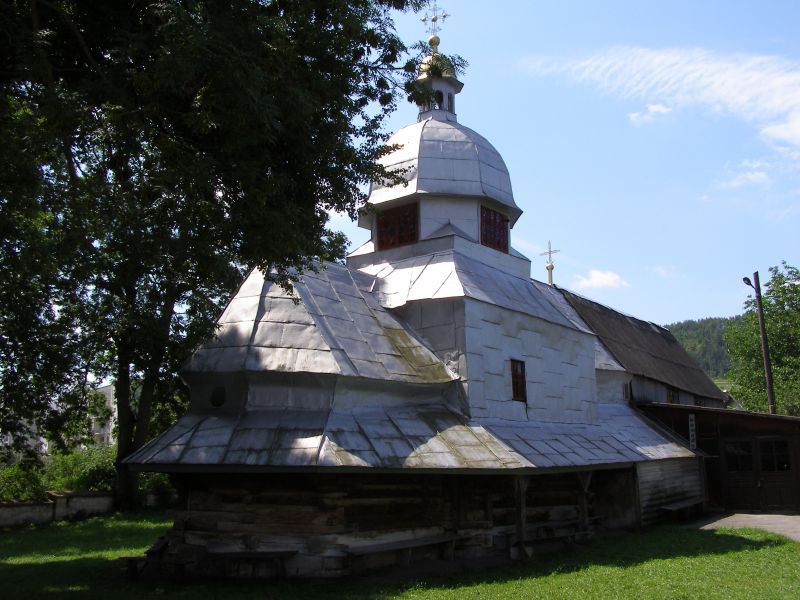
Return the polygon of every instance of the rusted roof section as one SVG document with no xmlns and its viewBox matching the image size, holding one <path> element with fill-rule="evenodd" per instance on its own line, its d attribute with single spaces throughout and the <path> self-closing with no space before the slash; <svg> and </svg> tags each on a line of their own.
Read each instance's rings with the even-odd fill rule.
<svg viewBox="0 0 800 600">
<path fill-rule="evenodd" d="M 329 263 L 317 273 L 307 271 L 293 284 L 294 296 L 256 270 L 252 271 L 220 317 L 215 337 L 200 347 L 185 364 L 184 371 L 214 373 L 251 371 L 296 372 L 322 373 L 409 383 L 446 383 L 456 378 L 425 344 L 397 317 L 381 306 L 370 294 L 361 292 L 372 284 L 372 278 L 340 265 Z"/>
<path fill-rule="evenodd" d="M 656 380 L 682 390 L 704 397 L 724 400 L 723 394 L 668 330 L 655 324 L 634 318 L 565 290 L 561 290 L 568 302 L 596 334 L 618 362 L 630 373 Z"/>
<path fill-rule="evenodd" d="M 275 410 L 249 410 L 237 415 L 187 414 L 165 433 L 129 457 L 126 462 L 148 470 L 165 470 L 202 465 L 211 471 L 247 467 L 280 468 L 342 468 L 419 469 L 472 469 L 499 470 L 591 466 L 693 456 L 691 452 L 661 435 L 648 426 L 625 404 L 599 406 L 599 420 L 594 424 L 515 422 L 498 419 L 470 421 L 444 405 L 341 408 L 325 411 Z"/>
</svg>

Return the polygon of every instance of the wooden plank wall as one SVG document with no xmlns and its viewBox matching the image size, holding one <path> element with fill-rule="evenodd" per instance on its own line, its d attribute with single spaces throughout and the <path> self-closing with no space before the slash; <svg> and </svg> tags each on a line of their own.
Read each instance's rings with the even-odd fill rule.
<svg viewBox="0 0 800 600">
<path fill-rule="evenodd" d="M 458 558 L 500 553 L 508 556 L 512 545 L 517 542 L 514 479 L 510 476 L 435 475 L 283 475 L 182 475 L 175 480 L 183 489 L 183 508 L 174 512 L 175 525 L 159 548 L 159 561 L 167 573 L 192 572 L 229 577 L 310 576 L 336 577 L 355 571 L 354 553 L 358 555 L 359 570 L 441 556 L 441 548 L 434 542 L 446 535 L 455 539 L 452 555 Z M 526 522 L 533 527 L 540 523 L 578 520 L 580 483 L 576 473 L 530 476 L 527 491 Z M 423 542 L 408 552 L 380 551 L 381 547 L 415 543 Z M 595 516 L 590 493 L 589 516 Z M 273 555 L 276 560 L 255 560 Z"/>
<path fill-rule="evenodd" d="M 660 507 L 667 504 L 696 497 L 702 497 L 704 492 L 700 461 L 697 457 L 642 462 L 637 464 L 642 521 L 643 525 L 653 524 L 663 517 Z"/>
</svg>

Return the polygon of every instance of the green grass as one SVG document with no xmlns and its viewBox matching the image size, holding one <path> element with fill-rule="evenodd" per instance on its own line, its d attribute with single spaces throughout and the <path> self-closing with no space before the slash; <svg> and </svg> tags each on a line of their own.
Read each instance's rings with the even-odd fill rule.
<svg viewBox="0 0 800 600">
<path fill-rule="evenodd" d="M 598 539 L 586 546 L 578 546 L 553 555 L 539 557 L 527 563 L 422 580 L 388 583 L 373 575 L 366 579 L 329 582 L 260 582 L 252 583 L 204 582 L 187 584 L 129 581 L 119 557 L 141 554 L 170 525 L 164 518 L 146 514 L 121 515 L 0 532 L 0 597 L 5 599 L 68 598 L 101 598 L 115 600 L 155 598 L 214 600 L 218 598 L 271 599 L 354 599 L 373 598 L 420 599 L 555 598 L 628 598 L 643 599 L 710 598 L 731 599 L 772 598 L 800 598 L 800 545 L 775 535 L 755 530 L 703 531 L 675 526 L 656 527 L 640 533 Z"/>
</svg>

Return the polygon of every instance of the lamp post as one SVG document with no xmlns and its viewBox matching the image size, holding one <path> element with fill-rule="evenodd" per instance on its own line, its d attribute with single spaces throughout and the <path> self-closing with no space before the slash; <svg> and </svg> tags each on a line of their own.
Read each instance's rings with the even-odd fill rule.
<svg viewBox="0 0 800 600">
<path fill-rule="evenodd" d="M 743 282 L 755 291 L 755 295 L 761 342 L 767 391 L 769 411 L 770 414 L 775 414 L 775 403 L 771 364 L 763 311 L 759 274 L 756 271 L 753 275 L 754 284 L 748 277 L 743 277 Z"/>
</svg>

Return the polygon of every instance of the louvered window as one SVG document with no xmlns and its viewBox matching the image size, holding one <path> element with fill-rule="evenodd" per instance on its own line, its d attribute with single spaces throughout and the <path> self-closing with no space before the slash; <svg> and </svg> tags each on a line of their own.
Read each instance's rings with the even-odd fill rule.
<svg viewBox="0 0 800 600">
<path fill-rule="evenodd" d="M 508 253 L 509 237 L 508 217 L 497 211 L 481 206 L 481 244 L 488 247 L 507 253 Z"/>
<path fill-rule="evenodd" d="M 511 359 L 512 395 L 513 400 L 526 402 L 527 398 L 526 391 L 526 386 L 525 363 L 522 361 Z"/>
<path fill-rule="evenodd" d="M 377 218 L 377 245 L 379 250 L 383 250 L 414 243 L 418 241 L 418 204 L 414 203 L 383 211 Z"/>
</svg>

